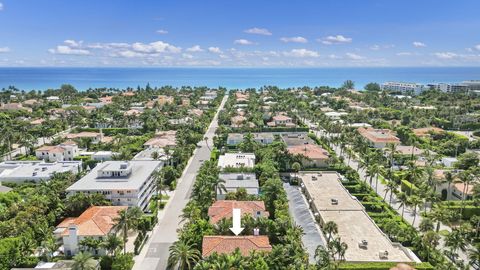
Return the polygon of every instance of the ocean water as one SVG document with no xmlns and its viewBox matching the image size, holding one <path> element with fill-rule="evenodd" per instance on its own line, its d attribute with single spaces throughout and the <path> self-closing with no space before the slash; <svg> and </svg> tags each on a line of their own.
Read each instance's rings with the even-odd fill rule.
<svg viewBox="0 0 480 270">
<path fill-rule="evenodd" d="M 98 87 L 109 87 L 120 88 L 144 86 L 148 83 L 152 86 L 199 86 L 237 88 L 261 87 L 267 85 L 275 85 L 281 87 L 317 86 L 325 85 L 334 87 L 339 86 L 346 80 L 354 80 L 357 89 L 361 89 L 366 84 L 370 82 L 400 81 L 424 83 L 445 82 L 460 82 L 464 80 L 480 80 L 480 67 L 456 67 L 454 68 L 0 68 L 0 89 L 12 85 L 23 90 L 44 90 L 58 87 L 66 83 L 71 84 L 79 90 Z"/>
</svg>

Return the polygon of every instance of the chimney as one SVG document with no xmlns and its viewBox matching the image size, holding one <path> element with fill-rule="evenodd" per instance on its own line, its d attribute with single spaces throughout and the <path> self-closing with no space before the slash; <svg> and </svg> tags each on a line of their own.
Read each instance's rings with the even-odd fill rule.
<svg viewBox="0 0 480 270">
<path fill-rule="evenodd" d="M 253 235 L 255 236 L 259 236 L 260 235 L 259 232 L 260 232 L 259 228 L 254 228 L 253 231 Z"/>
</svg>

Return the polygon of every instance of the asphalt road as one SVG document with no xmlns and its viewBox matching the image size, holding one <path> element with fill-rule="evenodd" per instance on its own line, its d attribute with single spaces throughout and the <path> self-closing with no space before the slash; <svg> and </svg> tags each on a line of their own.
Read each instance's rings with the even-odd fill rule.
<svg viewBox="0 0 480 270">
<path fill-rule="evenodd" d="M 181 228 L 181 220 L 180 216 L 189 199 L 195 178 L 202 163 L 210 158 L 211 151 L 209 148 L 214 144 L 212 139 L 218 126 L 218 113 L 223 107 L 228 97 L 229 96 L 225 96 L 205 135 L 208 137 L 208 147 L 205 141 L 202 140 L 199 144 L 201 147 L 196 149 L 181 177 L 174 194 L 167 206 L 157 225 L 154 229 L 152 235 L 137 258 L 133 270 L 139 270 L 156 269 L 160 270 L 167 269 L 167 262 L 169 254 L 168 250 L 172 243 L 178 239 L 177 229 Z"/>
</svg>

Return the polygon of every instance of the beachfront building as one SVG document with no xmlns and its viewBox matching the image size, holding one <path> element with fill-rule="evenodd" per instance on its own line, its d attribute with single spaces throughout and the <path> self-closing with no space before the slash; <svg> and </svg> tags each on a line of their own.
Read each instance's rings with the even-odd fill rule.
<svg viewBox="0 0 480 270">
<path fill-rule="evenodd" d="M 226 182 L 222 185 L 225 187 L 226 192 L 218 187 L 217 190 L 217 200 L 222 200 L 226 198 L 227 193 L 234 192 L 238 191 L 238 189 L 243 188 L 246 190 L 247 194 L 254 195 L 259 195 L 259 183 L 254 173 L 220 173 L 219 178 Z"/>
<path fill-rule="evenodd" d="M 82 168 L 82 161 L 65 161 L 49 163 L 41 161 L 6 161 L 1 163 L 0 164 L 0 182 L 22 183 L 28 181 L 37 183 L 41 181 L 47 181 L 51 179 L 55 173 L 61 173 L 70 172 L 75 174 L 80 172 Z"/>
<path fill-rule="evenodd" d="M 92 238 L 96 240 L 102 240 L 111 233 L 116 233 L 114 228 L 115 224 L 114 220 L 119 217 L 119 212 L 128 208 L 127 206 L 92 206 L 77 217 L 68 217 L 59 224 L 56 227 L 54 234 L 58 242 L 62 244 L 65 255 L 70 256 L 77 254 L 80 250 L 79 243 L 86 238 Z M 98 256 L 106 255 L 105 249 L 101 248 L 92 251 L 93 255 Z"/>
<path fill-rule="evenodd" d="M 363 128 L 358 128 L 358 131 L 360 135 L 364 137 L 364 138 L 371 147 L 378 148 L 384 148 L 389 144 L 400 144 L 400 139 L 394 135 L 394 132 L 388 129 L 383 129 L 365 128 L 361 127 Z"/>
<path fill-rule="evenodd" d="M 417 95 L 428 89 L 425 85 L 416 83 L 398 82 L 386 82 L 381 85 L 382 90 L 387 91 L 399 92 L 403 94 L 410 93 L 416 94 Z"/>
<path fill-rule="evenodd" d="M 135 160 L 131 161 L 107 161 L 100 163 L 85 176 L 66 189 L 70 196 L 77 193 L 84 193 L 89 194 L 94 193 L 98 193 L 102 194 L 115 205 L 126 206 L 137 206 L 144 210 L 146 209 L 151 198 L 155 191 L 155 181 L 153 178 L 153 174 L 162 167 L 163 163 L 159 161 L 154 161 Z"/>
<path fill-rule="evenodd" d="M 310 204 L 311 210 L 322 228 L 329 221 L 336 222 L 338 229 L 338 237 L 349 246 L 344 255 L 346 261 L 351 262 L 420 262 L 413 252 L 403 246 L 399 243 L 393 243 L 381 230 L 369 216 L 366 212 L 362 204 L 353 196 L 348 191 L 341 182 L 341 176 L 335 172 L 303 172 L 299 173 L 299 179 L 301 188 Z"/>
<path fill-rule="evenodd" d="M 219 158 L 218 165 L 221 169 L 224 169 L 229 167 L 236 168 L 253 168 L 255 165 L 255 154 L 251 153 L 224 153 L 226 154 L 220 156 Z"/>
<path fill-rule="evenodd" d="M 272 250 L 272 246 L 270 245 L 268 237 L 263 235 L 233 236 L 211 235 L 213 236 L 204 236 L 202 243 L 202 255 L 204 258 L 209 256 L 214 253 L 221 254 L 231 254 L 238 248 L 240 252 L 243 256 L 248 256 L 252 251 L 259 252 L 269 252 Z"/>
<path fill-rule="evenodd" d="M 302 145 L 291 146 L 287 148 L 288 153 L 295 156 L 300 156 L 302 165 L 305 168 L 324 168 L 329 166 L 329 162 L 330 156 L 327 150 L 324 149 L 318 145 L 314 144 L 306 144 Z"/>
<path fill-rule="evenodd" d="M 242 217 L 246 215 L 249 215 L 254 218 L 265 217 L 269 216 L 268 210 L 267 212 L 263 201 L 247 201 L 225 200 L 217 200 L 209 207 L 208 211 L 209 221 L 213 224 L 217 224 L 220 220 L 225 219 L 231 219 L 233 214 L 233 209 L 240 209 Z"/>
<path fill-rule="evenodd" d="M 56 146 L 43 146 L 35 150 L 36 158 L 42 160 L 51 162 L 60 161 L 72 161 L 75 157 L 79 155 L 79 149 L 77 143 L 71 140 L 69 140 Z"/>
</svg>

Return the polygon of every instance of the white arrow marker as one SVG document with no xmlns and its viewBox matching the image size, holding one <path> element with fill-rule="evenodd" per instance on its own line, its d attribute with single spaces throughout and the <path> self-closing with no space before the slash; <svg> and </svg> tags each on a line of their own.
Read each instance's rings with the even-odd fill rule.
<svg viewBox="0 0 480 270">
<path fill-rule="evenodd" d="M 232 213 L 233 215 L 233 227 L 229 229 L 237 236 L 242 232 L 244 228 L 241 227 L 241 209 L 234 208 Z"/>
</svg>

